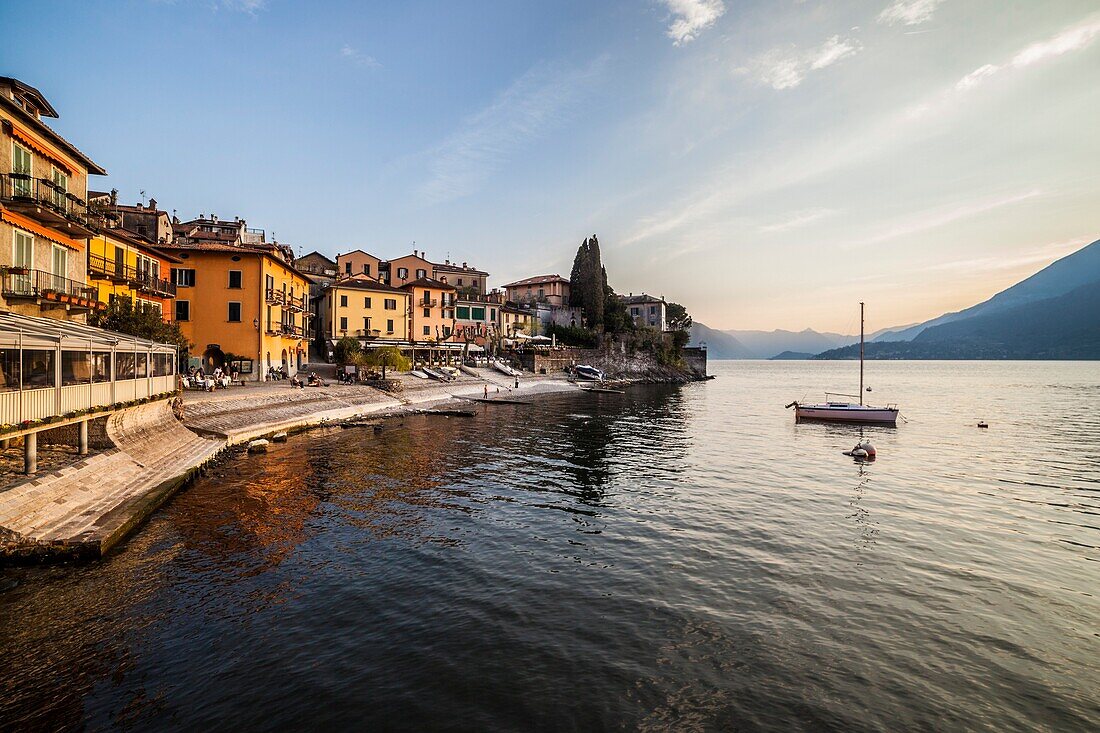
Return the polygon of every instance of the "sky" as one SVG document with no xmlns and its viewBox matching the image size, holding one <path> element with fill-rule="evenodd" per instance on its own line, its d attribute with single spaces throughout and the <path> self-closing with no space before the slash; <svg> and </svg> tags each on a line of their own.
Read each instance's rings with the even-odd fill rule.
<svg viewBox="0 0 1100 733">
<path fill-rule="evenodd" d="M 976 303 L 1100 236 L 1100 5 L 1094 0 L 875 0 L 840 2 L 805 0 L 593 0 L 364 3 L 275 0 L 127 0 L 98 3 L 0 0 L 2 25 L 33 32 L 5 34 L 0 70 L 39 88 L 62 116 L 49 123 L 110 172 L 89 185 L 98 190 L 117 188 L 124 203 L 151 197 L 184 219 L 203 214 L 243 218 L 301 252 L 336 253 L 360 248 L 387 259 L 423 249 L 430 259 L 464 261 L 491 272 L 491 285 L 554 271 L 568 277 L 576 247 L 590 234 L 598 235 L 610 283 L 619 292 L 664 295 L 713 328 L 858 331 L 857 302 L 868 302 L 868 330 L 912 323 Z"/>
</svg>

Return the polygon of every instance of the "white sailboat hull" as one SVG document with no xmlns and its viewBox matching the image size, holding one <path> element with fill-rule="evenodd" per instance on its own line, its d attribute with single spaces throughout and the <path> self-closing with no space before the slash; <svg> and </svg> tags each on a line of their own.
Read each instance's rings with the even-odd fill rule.
<svg viewBox="0 0 1100 733">
<path fill-rule="evenodd" d="M 890 407 L 875 407 L 850 404 L 835 404 L 801 405 L 795 404 L 796 419 L 842 422 L 882 424 L 896 424 L 898 409 Z"/>
</svg>

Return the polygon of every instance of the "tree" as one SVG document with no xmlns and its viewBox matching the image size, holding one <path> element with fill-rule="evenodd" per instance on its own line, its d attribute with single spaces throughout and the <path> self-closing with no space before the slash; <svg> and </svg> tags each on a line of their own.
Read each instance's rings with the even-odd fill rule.
<svg viewBox="0 0 1100 733">
<path fill-rule="evenodd" d="M 691 317 L 684 306 L 680 304 L 669 301 L 666 305 L 666 318 L 668 330 L 673 331 L 690 331 L 693 321 Z"/>
<path fill-rule="evenodd" d="M 570 305 L 582 309 L 586 325 L 596 331 L 604 325 L 605 285 L 606 274 L 603 269 L 598 241 L 595 234 L 583 241 L 576 254 L 570 280 Z"/>
<path fill-rule="evenodd" d="M 103 311 L 93 311 L 89 316 L 88 323 L 96 327 L 161 343 L 173 344 L 179 348 L 181 355 L 186 356 L 192 347 L 177 323 L 166 323 L 162 318 L 161 312 L 150 307 L 136 306 L 130 298 L 114 298 Z"/>
<path fill-rule="evenodd" d="M 354 356 L 362 350 L 358 339 L 346 336 L 340 339 L 334 346 L 333 352 L 336 363 L 342 366 L 353 362 Z"/>
<path fill-rule="evenodd" d="M 411 368 L 410 362 L 395 346 L 382 346 L 369 352 L 366 360 L 368 365 L 373 366 L 381 367 L 382 373 L 382 379 L 385 379 L 386 370 L 387 366 L 400 371 L 405 371 Z"/>
</svg>

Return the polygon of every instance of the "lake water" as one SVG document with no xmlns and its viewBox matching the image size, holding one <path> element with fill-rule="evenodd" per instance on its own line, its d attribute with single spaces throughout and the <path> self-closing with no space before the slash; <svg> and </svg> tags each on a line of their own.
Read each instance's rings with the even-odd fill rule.
<svg viewBox="0 0 1100 733">
<path fill-rule="evenodd" d="M 474 419 L 407 418 L 376 434 L 368 429 L 317 431 L 295 437 L 264 457 L 234 457 L 177 497 L 108 560 L 87 566 L 4 570 L 0 576 L 0 729 L 168 730 L 439 729 L 462 730 L 1100 730 L 1100 365 L 1093 363 L 870 363 L 874 400 L 899 402 L 907 420 L 895 428 L 864 428 L 878 450 L 878 461 L 863 466 L 840 454 L 859 438 L 859 427 L 796 423 L 784 404 L 831 389 L 853 392 L 854 363 L 716 362 L 717 380 L 682 387 L 638 386 L 624 395 L 565 395 L 527 406 L 491 406 Z"/>
</svg>

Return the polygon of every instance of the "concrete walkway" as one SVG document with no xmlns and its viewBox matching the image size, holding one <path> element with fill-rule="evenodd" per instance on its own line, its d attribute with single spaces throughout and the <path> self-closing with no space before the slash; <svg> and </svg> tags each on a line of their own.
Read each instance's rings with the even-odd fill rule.
<svg viewBox="0 0 1100 733">
<path fill-rule="evenodd" d="M 21 555 L 102 555 L 162 502 L 198 468 L 223 449 L 225 441 L 204 439 L 187 430 L 175 419 L 167 400 L 118 411 L 109 417 L 106 430 L 115 447 L 56 471 L 38 475 L 0 493 L 0 554 Z"/>
</svg>

